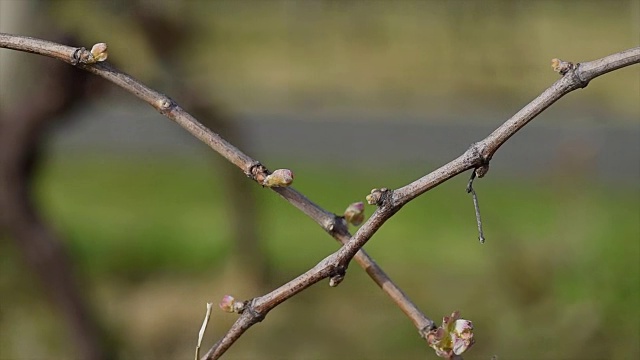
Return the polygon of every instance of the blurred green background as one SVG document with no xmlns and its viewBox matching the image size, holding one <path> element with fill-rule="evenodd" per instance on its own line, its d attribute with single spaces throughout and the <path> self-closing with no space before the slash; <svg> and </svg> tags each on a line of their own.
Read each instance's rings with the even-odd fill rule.
<svg viewBox="0 0 640 360">
<path fill-rule="evenodd" d="M 50 28 L 76 36 L 79 45 L 108 42 L 111 63 L 182 103 L 189 88 L 224 112 L 224 130 L 208 122 L 215 132 L 231 129 L 240 147 L 272 169 L 285 166 L 296 173 L 295 187 L 326 209 L 340 214 L 349 203 L 363 199 L 372 187 L 401 187 L 461 154 L 471 142 L 482 138 L 557 79 L 549 64 L 554 57 L 572 61 L 588 61 L 640 44 L 640 1 L 450 1 L 349 2 L 59 1 L 54 3 L 0 0 L 2 31 L 48 38 Z M 476 183 L 488 243 L 479 246 L 470 196 L 464 192 L 467 176 L 453 179 L 407 205 L 377 233 L 365 248 L 427 316 L 437 321 L 455 310 L 474 322 L 477 342 L 465 357 L 475 359 L 595 359 L 640 357 L 640 148 L 640 67 L 634 66 L 607 75 L 561 100 L 508 142 L 493 159 L 491 173 Z M 337 243 L 306 217 L 270 191 L 257 187 L 152 109 L 111 86 L 65 117 L 45 141 L 44 157 L 35 175 L 34 195 L 41 211 L 68 247 L 83 295 L 110 336 L 118 359 L 191 358 L 207 301 L 217 303 L 225 293 L 247 300 L 297 276 L 337 249 Z M 225 356 L 231 359 L 337 359 L 436 358 L 412 325 L 355 263 L 344 282 L 334 290 L 324 281 L 281 305 L 240 339 Z M 60 317 L 6 235 L 0 232 L 0 359 L 68 358 L 74 354 Z M 36 56 L 1 50 L 1 107 L 8 108 L 39 86 Z M 234 240 L 236 225 L 255 229 L 257 269 L 246 268 Z M 207 349 L 236 320 L 234 315 L 214 311 L 203 348 Z M 411 125 L 432 133 L 449 133 L 442 141 L 409 141 Z M 234 202 L 251 199 L 256 216 L 231 211 Z M 250 184 L 241 190 L 228 189 L 227 177 Z M 319 127 L 335 130 L 319 136 Z"/>
</svg>

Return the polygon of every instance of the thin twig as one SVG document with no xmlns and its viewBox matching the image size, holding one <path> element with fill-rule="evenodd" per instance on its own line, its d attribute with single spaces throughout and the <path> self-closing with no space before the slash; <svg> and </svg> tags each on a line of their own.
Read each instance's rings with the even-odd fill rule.
<svg viewBox="0 0 640 360">
<path fill-rule="evenodd" d="M 473 182 L 476 177 L 476 173 L 475 168 L 471 174 L 466 190 L 467 193 L 471 193 L 473 201 L 475 212 L 476 217 L 479 236 L 478 238 L 481 244 L 485 244 L 485 238 L 483 233 L 481 216 L 480 213 L 479 205 L 476 192 L 473 187 Z"/>
<path fill-rule="evenodd" d="M 246 308 L 228 332 L 209 350 L 203 359 L 217 359 L 250 327 L 263 319 L 270 310 L 305 289 L 321 280 L 344 273 L 350 261 L 379 228 L 408 202 L 442 183 L 467 170 L 487 166 L 497 149 L 536 116 L 567 93 L 586 86 L 594 78 L 614 70 L 640 62 L 640 46 L 584 64 L 579 64 L 565 73 L 563 77 L 483 140 L 474 144 L 464 153 L 456 159 L 415 181 L 396 190 L 384 190 L 379 198 L 378 208 L 360 229 L 336 252 L 330 255 L 308 271 L 266 295 L 248 301 Z M 0 46 L 55 57 L 103 77 L 126 89 L 153 106 L 160 112 L 176 122 L 199 139 L 211 147 L 254 179 L 267 176 L 268 170 L 199 123 L 167 97 L 148 88 L 127 75 L 119 72 L 106 63 L 91 65 L 78 64 L 73 53 L 79 49 L 66 47 L 36 39 L 0 34 Z M 332 235 L 338 225 L 335 215 L 328 213 L 291 188 L 273 188 L 282 196 L 315 220 Z"/>
<path fill-rule="evenodd" d="M 203 323 L 199 332 L 197 344 L 195 352 L 195 358 L 193 359 L 198 360 L 200 357 L 200 351 L 202 340 L 208 324 L 210 317 L 213 303 L 207 303 L 206 306 L 206 312 L 205 317 Z"/>
</svg>

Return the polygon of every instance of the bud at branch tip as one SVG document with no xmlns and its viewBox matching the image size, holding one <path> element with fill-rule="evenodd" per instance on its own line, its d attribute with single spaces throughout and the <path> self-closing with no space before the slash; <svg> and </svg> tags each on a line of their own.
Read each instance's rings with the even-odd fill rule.
<svg viewBox="0 0 640 360">
<path fill-rule="evenodd" d="M 389 190 L 386 188 L 382 188 L 380 189 L 372 189 L 369 195 L 366 196 L 366 200 L 368 204 L 373 205 L 379 205 L 382 198 L 383 193 Z"/>
<path fill-rule="evenodd" d="M 574 68 L 574 64 L 570 62 L 564 61 L 560 59 L 556 58 L 553 58 L 551 62 L 552 67 L 554 71 L 560 73 L 561 75 L 565 75 L 568 71 Z"/>
</svg>

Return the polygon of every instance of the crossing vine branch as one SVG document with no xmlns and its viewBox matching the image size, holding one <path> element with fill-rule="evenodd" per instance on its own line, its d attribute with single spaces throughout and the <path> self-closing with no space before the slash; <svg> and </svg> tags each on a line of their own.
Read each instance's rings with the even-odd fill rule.
<svg viewBox="0 0 640 360">
<path fill-rule="evenodd" d="M 271 188 L 277 193 L 315 221 L 327 232 L 343 244 L 341 248 L 321 261 L 308 271 L 265 295 L 246 301 L 239 317 L 229 330 L 205 355 L 202 359 L 217 359 L 251 326 L 263 320 L 269 311 L 293 296 L 325 278 L 342 279 L 350 262 L 353 258 L 414 323 L 423 339 L 435 326 L 365 252 L 361 249 L 383 224 L 411 200 L 467 170 L 473 170 L 476 177 L 483 177 L 488 171 L 490 162 L 494 154 L 507 140 L 548 107 L 568 93 L 587 86 L 591 80 L 606 73 L 640 62 L 640 46 L 588 62 L 575 64 L 557 59 L 552 62 L 553 68 L 563 76 L 484 139 L 474 144 L 457 158 L 424 176 L 398 189 L 374 189 L 368 199 L 377 205 L 377 209 L 355 234 L 351 235 L 340 217 L 323 209 L 291 187 Z M 162 114 L 175 122 L 238 167 L 249 177 L 258 183 L 271 173 L 265 167 L 204 126 L 167 96 L 147 87 L 130 76 L 119 71 L 106 62 L 86 63 L 83 59 L 89 58 L 86 49 L 71 47 L 38 39 L 0 33 L 0 47 L 39 54 L 58 59 L 102 77 L 127 90 L 152 106 Z"/>
</svg>

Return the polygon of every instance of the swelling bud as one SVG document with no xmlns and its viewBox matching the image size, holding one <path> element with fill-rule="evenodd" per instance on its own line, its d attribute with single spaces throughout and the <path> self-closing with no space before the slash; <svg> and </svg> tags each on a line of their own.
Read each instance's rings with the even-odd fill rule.
<svg viewBox="0 0 640 360">
<path fill-rule="evenodd" d="M 108 58 L 107 45 L 106 43 L 97 43 L 92 47 L 91 52 L 93 59 L 92 63 L 105 61 Z"/>
<path fill-rule="evenodd" d="M 287 187 L 293 182 L 294 176 L 292 171 L 288 169 L 278 169 L 271 174 L 265 177 L 263 181 L 262 180 L 262 185 L 270 188 L 277 187 Z"/>
<path fill-rule="evenodd" d="M 365 216 L 364 211 L 364 202 L 357 202 L 349 205 L 344 213 L 344 217 L 347 222 L 355 226 L 361 225 L 364 220 Z"/>
</svg>

